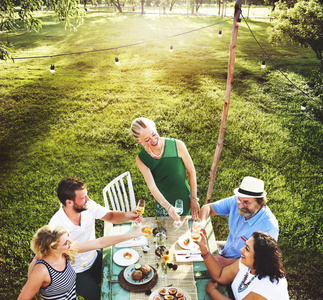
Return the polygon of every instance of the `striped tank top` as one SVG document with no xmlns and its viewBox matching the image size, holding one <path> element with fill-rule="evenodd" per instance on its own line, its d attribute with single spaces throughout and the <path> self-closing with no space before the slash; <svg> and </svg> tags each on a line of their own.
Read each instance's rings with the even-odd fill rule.
<svg viewBox="0 0 323 300">
<path fill-rule="evenodd" d="M 35 265 L 40 263 L 44 264 L 47 268 L 51 278 L 51 282 L 48 286 L 44 288 L 40 288 L 40 294 L 43 299 L 54 300 L 76 300 L 76 274 L 68 260 L 66 260 L 66 268 L 62 271 L 58 271 L 49 265 L 46 261 L 42 260 L 38 260 Z"/>
</svg>

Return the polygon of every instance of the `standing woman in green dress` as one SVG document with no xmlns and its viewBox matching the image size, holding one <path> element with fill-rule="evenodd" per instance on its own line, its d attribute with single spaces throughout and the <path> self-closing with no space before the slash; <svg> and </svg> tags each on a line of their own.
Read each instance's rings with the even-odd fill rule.
<svg viewBox="0 0 323 300">
<path fill-rule="evenodd" d="M 184 143 L 179 140 L 169 138 L 159 137 L 156 128 L 155 123 L 151 120 L 142 117 L 136 119 L 132 122 L 131 129 L 133 135 L 136 141 L 144 146 L 136 157 L 136 162 L 140 171 L 143 175 L 149 189 L 156 201 L 156 210 L 157 216 L 169 216 L 178 222 L 179 218 L 174 207 L 175 199 L 182 199 L 184 206 L 183 215 L 190 215 L 194 218 L 197 218 L 200 208 L 197 196 L 197 191 L 196 174 L 193 162 Z M 188 182 L 186 179 L 186 174 L 188 177 Z"/>
</svg>

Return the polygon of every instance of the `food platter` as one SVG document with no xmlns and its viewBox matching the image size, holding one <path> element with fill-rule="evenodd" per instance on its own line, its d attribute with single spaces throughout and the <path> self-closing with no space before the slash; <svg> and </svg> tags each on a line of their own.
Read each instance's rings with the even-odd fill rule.
<svg viewBox="0 0 323 300">
<path fill-rule="evenodd" d="M 160 288 L 156 290 L 154 290 L 151 294 L 149 298 L 149 300 L 155 300 L 164 299 L 164 296 L 166 295 L 170 295 L 170 290 L 173 289 L 177 291 L 177 293 L 181 293 L 183 295 L 182 299 L 183 298 L 186 300 L 191 300 L 191 298 L 189 294 L 184 290 L 180 288 L 174 287 L 166 287 L 164 288 Z M 167 293 L 165 294 L 163 293 L 163 291 L 161 295 L 160 292 L 162 290 L 163 290 Z M 174 300 L 176 299 L 180 299 L 179 297 L 175 297 L 174 295 Z"/>
<path fill-rule="evenodd" d="M 132 273 L 136 270 L 135 267 L 136 265 L 134 264 L 132 265 L 127 267 L 124 271 L 124 276 L 125 280 L 134 285 L 141 285 L 145 284 L 150 281 L 153 277 L 154 273 L 154 271 L 151 267 L 151 270 L 149 274 L 148 275 L 144 275 L 142 279 L 138 281 L 133 279 L 132 277 Z"/>
<path fill-rule="evenodd" d="M 122 266 L 128 266 L 133 264 L 137 262 L 139 258 L 139 256 L 138 252 L 130 248 L 126 248 L 119 250 L 114 254 L 113 259 L 113 260 L 117 265 Z"/>
<path fill-rule="evenodd" d="M 183 249 L 192 250 L 194 251 L 199 249 L 199 247 L 196 243 L 195 244 L 191 238 L 190 232 L 188 232 L 178 238 L 178 243 Z"/>
</svg>

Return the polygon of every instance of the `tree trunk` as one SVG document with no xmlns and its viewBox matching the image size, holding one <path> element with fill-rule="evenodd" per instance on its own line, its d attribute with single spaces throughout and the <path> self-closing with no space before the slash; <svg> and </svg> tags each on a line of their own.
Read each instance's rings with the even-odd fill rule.
<svg viewBox="0 0 323 300">
<path fill-rule="evenodd" d="M 115 7 L 117 8 L 120 13 L 122 13 L 122 10 L 121 5 L 119 1 L 120 0 L 113 0 L 112 2 Z"/>
<path fill-rule="evenodd" d="M 178 0 L 172 0 L 170 5 L 170 9 L 168 10 L 172 11 L 173 7 L 177 1 Z"/>
<path fill-rule="evenodd" d="M 239 17 L 241 12 L 241 8 L 242 0 L 236 0 L 235 7 L 235 11 L 232 32 L 230 49 L 229 53 L 229 57 L 228 70 L 226 91 L 223 111 L 217 144 L 211 169 L 210 174 L 210 179 L 206 199 L 206 203 L 210 203 L 211 201 L 215 178 L 216 173 L 220 158 L 221 153 L 223 146 L 223 142 L 225 134 L 225 130 L 228 112 L 229 107 L 232 84 L 234 71 L 235 53 L 236 44 L 238 32 L 238 28 L 237 21 Z"/>
<path fill-rule="evenodd" d="M 144 14 L 144 8 L 145 0 L 141 0 L 141 14 Z"/>
</svg>

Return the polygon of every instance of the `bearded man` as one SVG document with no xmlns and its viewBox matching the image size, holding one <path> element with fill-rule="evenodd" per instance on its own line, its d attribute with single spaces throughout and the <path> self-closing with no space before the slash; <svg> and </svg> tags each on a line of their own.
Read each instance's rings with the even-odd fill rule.
<svg viewBox="0 0 323 300">
<path fill-rule="evenodd" d="M 97 219 L 118 224 L 133 220 L 140 222 L 142 218 L 134 211 L 128 212 L 112 211 L 98 204 L 87 196 L 87 185 L 81 180 L 74 177 L 68 177 L 61 180 L 58 185 L 57 191 L 57 195 L 61 203 L 61 207 L 53 216 L 49 223 L 51 225 L 61 225 L 68 231 L 70 239 L 76 241 L 86 241 L 95 239 L 95 220 Z M 71 265 L 77 274 L 76 279 L 76 292 L 87 300 L 101 300 L 101 287 L 100 287 L 102 276 L 102 249 L 75 254 L 75 262 Z"/>
<path fill-rule="evenodd" d="M 245 241 L 249 239 L 254 231 L 260 231 L 268 233 L 277 241 L 279 232 L 278 222 L 267 205 L 266 193 L 264 190 L 264 183 L 262 180 L 248 176 L 242 180 L 240 187 L 234 190 L 234 196 L 211 203 L 203 206 L 200 211 L 199 217 L 204 225 L 209 216 L 219 215 L 228 216 L 229 234 L 226 242 L 217 242 L 218 248 L 222 248 L 219 255 L 212 255 L 223 267 L 231 264 L 237 260 L 241 255 L 240 249 L 245 245 Z"/>
</svg>

